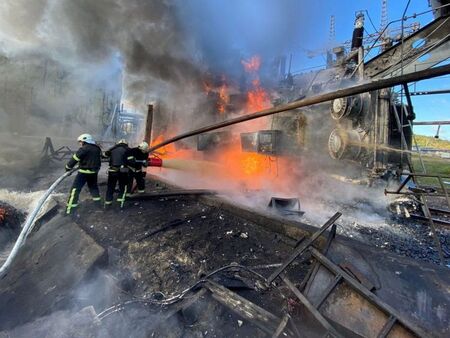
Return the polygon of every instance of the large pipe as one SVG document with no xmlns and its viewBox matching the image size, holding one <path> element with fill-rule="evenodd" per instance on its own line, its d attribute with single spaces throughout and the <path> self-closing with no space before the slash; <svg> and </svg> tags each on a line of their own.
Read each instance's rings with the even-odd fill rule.
<svg viewBox="0 0 450 338">
<path fill-rule="evenodd" d="M 371 82 L 350 87 L 323 94 L 305 98 L 286 104 L 270 108 L 257 112 L 235 118 L 214 124 L 178 135 L 149 148 L 150 153 L 164 146 L 183 139 L 203 133 L 223 128 L 232 125 L 262 117 L 268 116 L 294 109 L 333 100 L 338 98 L 350 96 L 372 91 L 395 86 L 405 83 L 418 81 L 448 74 L 450 73 L 450 65 L 445 65 L 412 73 L 401 75 L 387 79 L 373 80 Z"/>
</svg>

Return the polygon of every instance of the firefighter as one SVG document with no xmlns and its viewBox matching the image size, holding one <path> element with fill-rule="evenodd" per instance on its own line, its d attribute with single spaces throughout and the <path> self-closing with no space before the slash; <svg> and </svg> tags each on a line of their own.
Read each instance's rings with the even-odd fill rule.
<svg viewBox="0 0 450 338">
<path fill-rule="evenodd" d="M 77 140 L 81 146 L 68 162 L 65 167 L 66 171 L 72 170 L 77 163 L 79 168 L 76 178 L 75 178 L 69 194 L 69 198 L 67 204 L 66 214 L 70 214 L 73 208 L 77 208 L 78 204 L 79 195 L 83 186 L 87 183 L 91 195 L 94 201 L 99 202 L 101 200 L 99 192 L 98 183 L 97 185 L 98 172 L 101 166 L 101 150 L 95 143 L 93 137 L 89 134 L 81 134 Z"/>
<path fill-rule="evenodd" d="M 138 147 L 131 148 L 127 154 L 127 163 L 130 170 L 129 181 L 128 186 L 128 190 L 131 195 L 132 192 L 133 180 L 136 180 L 137 188 L 139 193 L 145 193 L 145 182 L 144 178 L 146 174 L 145 168 L 147 167 L 148 151 L 148 143 L 144 141 L 145 142 L 140 143 Z"/>
<path fill-rule="evenodd" d="M 105 207 L 110 206 L 113 202 L 113 195 L 118 181 L 119 187 L 119 195 L 116 202 L 119 202 L 122 208 L 125 201 L 125 197 L 127 190 L 129 169 L 126 165 L 126 155 L 129 150 L 129 148 L 126 140 L 121 139 L 111 148 L 105 152 L 105 156 L 109 158 L 109 164 L 107 185 L 107 189 L 105 197 Z"/>
</svg>

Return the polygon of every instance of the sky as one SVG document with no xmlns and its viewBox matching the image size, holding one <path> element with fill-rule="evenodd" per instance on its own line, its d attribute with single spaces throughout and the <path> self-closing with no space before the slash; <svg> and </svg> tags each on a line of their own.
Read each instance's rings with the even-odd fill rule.
<svg viewBox="0 0 450 338">
<path fill-rule="evenodd" d="M 345 41 L 351 38 L 355 13 L 361 10 L 365 11 L 365 29 L 371 33 L 380 27 L 381 9 L 381 0 L 338 1 L 322 0 L 314 0 L 315 6 L 308 9 L 316 23 L 314 27 L 315 35 L 307 44 L 313 50 L 319 50 L 324 48 L 329 39 L 329 25 L 331 14 L 335 17 L 335 38 L 337 42 Z M 413 96 L 412 100 L 417 117 L 416 121 L 450 120 L 450 94 L 440 94 L 442 95 Z M 298 71 L 310 67 L 324 65 L 324 56 L 320 56 L 310 59 L 305 55 L 305 51 L 301 48 L 292 51 L 293 55 L 292 72 Z M 450 89 L 449 75 L 436 79 L 427 80 L 411 85 L 411 91 L 446 89 Z M 388 0 L 388 22 L 401 18 L 408 0 Z M 426 12 L 430 9 L 427 0 L 411 0 L 405 16 Z M 437 126 L 418 126 L 414 128 L 416 134 L 432 136 L 436 135 Z M 419 22 L 422 27 L 433 20 L 432 12 L 408 20 L 407 24 Z M 442 126 L 439 134 L 440 138 L 450 140 L 450 125 Z M 400 27 L 400 23 L 391 25 L 393 27 Z"/>
</svg>

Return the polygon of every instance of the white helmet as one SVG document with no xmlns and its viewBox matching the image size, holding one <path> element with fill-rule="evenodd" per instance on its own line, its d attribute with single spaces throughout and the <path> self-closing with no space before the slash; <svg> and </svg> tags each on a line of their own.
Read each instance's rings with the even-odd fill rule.
<svg viewBox="0 0 450 338">
<path fill-rule="evenodd" d="M 138 147 L 142 152 L 147 152 L 149 147 L 148 143 L 144 141 L 140 143 Z"/>
<path fill-rule="evenodd" d="M 95 144 L 95 140 L 93 139 L 92 135 L 85 133 L 80 135 L 77 140 L 78 142 L 82 142 L 91 144 Z"/>
<path fill-rule="evenodd" d="M 127 145 L 128 143 L 125 139 L 121 139 L 117 141 L 116 144 L 122 144 Z"/>
</svg>

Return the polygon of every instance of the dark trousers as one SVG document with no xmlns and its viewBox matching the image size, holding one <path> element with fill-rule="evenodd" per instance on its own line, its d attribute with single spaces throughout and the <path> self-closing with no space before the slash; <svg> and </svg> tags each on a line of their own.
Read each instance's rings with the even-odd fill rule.
<svg viewBox="0 0 450 338">
<path fill-rule="evenodd" d="M 113 200 L 113 196 L 117 183 L 119 184 L 119 196 L 117 200 L 119 202 L 123 202 L 125 198 L 125 195 L 127 191 L 127 186 L 129 179 L 127 172 L 122 172 L 118 171 L 114 172 L 109 170 L 108 174 L 107 189 L 105 199 L 105 204 L 111 204 Z"/>
<path fill-rule="evenodd" d="M 130 171 L 128 188 L 127 191 L 132 192 L 133 180 L 137 180 L 136 181 L 138 192 L 144 192 L 145 190 L 145 182 L 144 178 L 146 173 L 141 171 L 137 171 L 137 172 Z"/>
<path fill-rule="evenodd" d="M 78 172 L 75 178 L 73 183 L 69 194 L 69 198 L 67 204 L 67 211 L 66 209 L 67 214 L 70 214 L 72 208 L 77 207 L 78 203 L 79 195 L 83 186 L 87 183 L 90 193 L 94 201 L 100 201 L 100 197 L 98 185 L 97 183 L 98 173 L 92 174 L 87 174 Z"/>
</svg>

